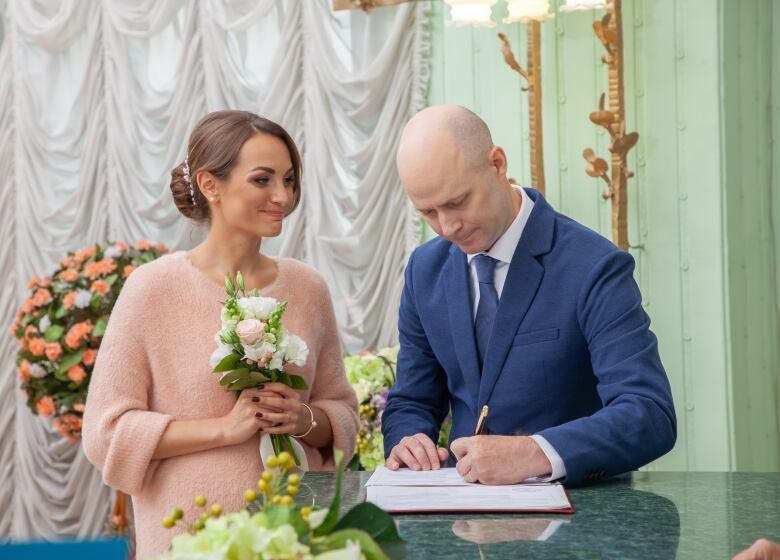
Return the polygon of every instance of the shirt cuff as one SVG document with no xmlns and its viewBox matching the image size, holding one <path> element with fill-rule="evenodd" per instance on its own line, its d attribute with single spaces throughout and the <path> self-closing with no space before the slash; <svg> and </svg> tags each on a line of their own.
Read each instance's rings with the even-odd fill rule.
<svg viewBox="0 0 780 560">
<path fill-rule="evenodd" d="M 548 482 L 561 479 L 566 476 L 566 470 L 562 459 L 554 448 L 543 436 L 535 434 L 530 436 L 539 446 L 549 461 L 552 466 L 552 472 L 550 475 L 542 477 L 535 477 L 533 480 L 540 482 Z"/>
</svg>

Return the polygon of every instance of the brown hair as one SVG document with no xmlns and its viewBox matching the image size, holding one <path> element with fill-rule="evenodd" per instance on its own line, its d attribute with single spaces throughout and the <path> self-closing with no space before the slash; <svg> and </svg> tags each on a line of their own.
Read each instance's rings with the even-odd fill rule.
<svg viewBox="0 0 780 560">
<path fill-rule="evenodd" d="M 240 149 L 249 138 L 259 133 L 272 135 L 282 140 L 288 148 L 293 166 L 294 175 L 293 196 L 292 201 L 286 212 L 287 216 L 299 205 L 301 193 L 301 159 L 295 143 L 286 130 L 276 123 L 248 111 L 224 110 L 209 113 L 199 121 L 191 133 L 187 149 L 189 170 L 189 182 L 184 175 L 184 160 L 172 170 L 170 187 L 176 207 L 185 216 L 197 222 L 209 221 L 210 217 L 210 208 L 196 181 L 196 174 L 201 171 L 208 171 L 221 180 L 226 179 L 236 164 Z"/>
</svg>

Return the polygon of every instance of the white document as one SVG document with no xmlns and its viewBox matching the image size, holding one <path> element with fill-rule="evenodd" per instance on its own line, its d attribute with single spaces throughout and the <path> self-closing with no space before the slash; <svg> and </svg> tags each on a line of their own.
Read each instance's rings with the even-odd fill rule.
<svg viewBox="0 0 780 560">
<path fill-rule="evenodd" d="M 573 511 L 563 486 L 557 483 L 527 484 L 492 486 L 465 482 L 453 467 L 432 471 L 413 471 L 407 468 L 394 471 L 379 466 L 366 484 L 366 499 L 390 513 L 411 512 L 515 511 L 554 511 L 569 512 Z"/>
<path fill-rule="evenodd" d="M 443 468 L 438 470 L 422 471 L 415 471 L 405 468 L 394 471 L 382 466 L 378 466 L 370 478 L 364 486 L 471 486 L 475 485 L 465 481 L 460 475 L 455 468 Z"/>
</svg>

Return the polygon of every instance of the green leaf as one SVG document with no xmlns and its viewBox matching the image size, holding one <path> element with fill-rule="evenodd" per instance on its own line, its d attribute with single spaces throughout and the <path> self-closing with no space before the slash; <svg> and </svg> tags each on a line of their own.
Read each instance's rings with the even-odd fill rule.
<svg viewBox="0 0 780 560">
<path fill-rule="evenodd" d="M 115 273 L 116 274 L 112 274 L 105 279 L 105 280 L 111 287 L 117 281 L 119 276 Z"/>
<path fill-rule="evenodd" d="M 240 356 L 234 353 L 231 353 L 221 360 L 217 365 L 214 370 L 216 372 L 224 372 L 228 371 L 235 370 L 240 361 Z"/>
<path fill-rule="evenodd" d="M 47 342 L 54 342 L 60 339 L 64 332 L 64 327 L 55 324 L 48 327 L 44 333 L 44 337 Z"/>
<path fill-rule="evenodd" d="M 241 292 L 245 292 L 245 288 L 244 281 L 242 273 L 238 270 L 236 277 L 236 283 L 238 287 L 238 288 Z"/>
<path fill-rule="evenodd" d="M 336 467 L 336 471 L 335 492 L 327 515 L 321 525 L 315 530 L 314 535 L 319 536 L 328 535 L 337 524 L 340 504 L 340 498 L 343 473 L 343 453 L 341 450 L 334 448 L 334 456 Z"/>
<path fill-rule="evenodd" d="M 331 534 L 316 543 L 315 549 L 316 553 L 320 553 L 330 550 L 337 550 L 345 547 L 348 541 L 358 542 L 363 554 L 367 560 L 389 560 L 389 558 L 378 544 L 371 539 L 370 535 L 365 532 L 358 529 L 345 529 Z"/>
<path fill-rule="evenodd" d="M 82 358 L 85 351 L 86 350 L 82 349 L 72 354 L 68 354 L 64 355 L 61 361 L 58 370 L 59 373 L 63 374 L 67 372 L 71 367 L 80 363 Z"/>
<path fill-rule="evenodd" d="M 272 529 L 288 524 L 293 527 L 300 538 L 308 534 L 309 530 L 308 524 L 303 520 L 296 506 L 284 505 L 274 505 L 264 509 L 263 512 L 267 519 L 268 523 L 267 528 Z"/>
<path fill-rule="evenodd" d="M 108 322 L 108 317 L 100 317 L 96 322 L 92 332 L 92 336 L 100 337 L 104 335 L 105 333 Z"/>
<path fill-rule="evenodd" d="M 269 378 L 261 373 L 256 371 L 250 371 L 249 374 L 249 378 L 259 384 L 264 383 L 270 381 L 270 378 Z"/>
<path fill-rule="evenodd" d="M 287 375 L 290 381 L 289 386 L 296 390 L 304 390 L 308 388 L 308 386 L 303 377 L 296 375 Z"/>
<path fill-rule="evenodd" d="M 257 383 L 253 380 L 248 378 L 243 378 L 245 379 L 240 379 L 232 383 L 227 387 L 229 390 L 240 391 L 250 388 L 256 387 Z"/>
<path fill-rule="evenodd" d="M 283 372 L 279 372 L 276 377 L 277 377 L 276 381 L 281 383 L 289 387 L 292 387 L 292 381 L 289 375 Z"/>
<path fill-rule="evenodd" d="M 238 368 L 240 369 L 235 369 L 226 373 L 221 377 L 219 381 L 220 385 L 226 386 L 237 381 L 242 377 L 248 373 L 248 369 L 244 368 Z"/>
<path fill-rule="evenodd" d="M 68 310 L 63 307 L 65 306 L 62 306 L 55 312 L 54 317 L 56 319 L 61 319 L 65 317 L 68 313 Z"/>
<path fill-rule="evenodd" d="M 401 541 L 394 520 L 390 515 L 374 504 L 369 502 L 363 502 L 352 508 L 336 525 L 334 529 L 336 531 L 344 529 L 359 529 L 364 531 L 370 535 L 377 543 Z"/>
</svg>

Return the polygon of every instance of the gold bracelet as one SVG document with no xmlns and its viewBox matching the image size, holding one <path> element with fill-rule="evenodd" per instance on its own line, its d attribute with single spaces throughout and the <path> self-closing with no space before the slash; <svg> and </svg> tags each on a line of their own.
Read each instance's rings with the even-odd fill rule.
<svg viewBox="0 0 780 560">
<path fill-rule="evenodd" d="M 301 438 L 305 437 L 310 434 L 313 429 L 317 427 L 318 423 L 315 420 L 313 411 L 310 406 L 304 403 L 300 404 L 305 407 L 309 411 L 310 417 L 310 425 L 307 431 L 303 433 L 298 435 L 292 433 L 291 436 L 297 438 Z"/>
</svg>

